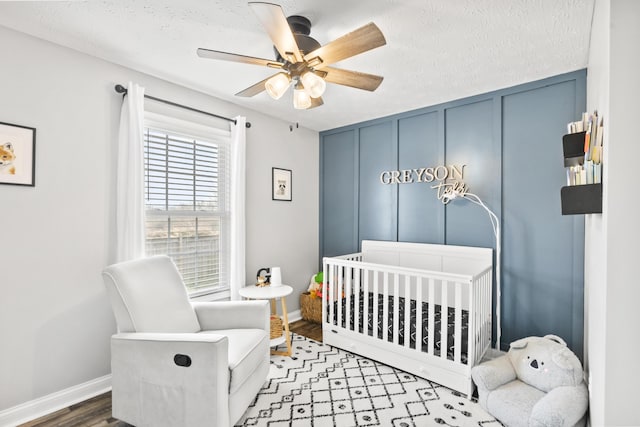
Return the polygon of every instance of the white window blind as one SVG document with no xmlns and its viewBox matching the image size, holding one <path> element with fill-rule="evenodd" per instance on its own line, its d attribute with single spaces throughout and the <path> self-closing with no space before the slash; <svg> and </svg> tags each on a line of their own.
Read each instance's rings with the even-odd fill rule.
<svg viewBox="0 0 640 427">
<path fill-rule="evenodd" d="M 196 125 L 190 126 L 182 122 L 180 126 L 175 125 L 176 121 L 168 120 L 164 123 L 157 118 L 146 121 L 144 138 L 145 155 L 146 249 L 147 255 L 166 254 L 173 259 L 182 275 L 189 293 L 193 296 L 228 290 L 229 254 L 229 218 L 230 138 L 227 133 Z"/>
</svg>

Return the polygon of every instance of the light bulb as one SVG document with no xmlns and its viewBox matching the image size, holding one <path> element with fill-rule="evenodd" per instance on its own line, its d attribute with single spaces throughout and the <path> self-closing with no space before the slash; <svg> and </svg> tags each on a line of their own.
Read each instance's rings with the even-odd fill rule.
<svg viewBox="0 0 640 427">
<path fill-rule="evenodd" d="M 268 79 L 265 83 L 265 90 L 273 99 L 277 99 L 281 98 L 288 88 L 291 80 L 290 76 L 287 73 L 281 72 Z"/>
<path fill-rule="evenodd" d="M 313 98 L 317 98 L 321 96 L 324 92 L 326 87 L 326 83 L 324 79 L 310 71 L 305 71 L 301 76 L 301 80 L 303 85 L 309 96 Z"/>
<path fill-rule="evenodd" d="M 308 109 L 311 105 L 311 98 L 304 88 L 301 83 L 298 82 L 295 87 L 294 92 L 293 99 L 294 109 Z"/>
</svg>

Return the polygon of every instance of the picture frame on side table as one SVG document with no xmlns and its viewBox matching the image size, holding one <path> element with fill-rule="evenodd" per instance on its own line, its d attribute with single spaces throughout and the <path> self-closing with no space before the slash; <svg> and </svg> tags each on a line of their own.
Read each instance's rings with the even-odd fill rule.
<svg viewBox="0 0 640 427">
<path fill-rule="evenodd" d="M 287 169 L 283 169 L 274 167 L 272 169 L 272 200 L 283 201 L 292 201 L 292 171 Z"/>
<path fill-rule="evenodd" d="M 31 186 L 35 187 L 35 151 L 36 129 L 34 128 L 8 123 L 0 122 L 0 184 Z"/>
</svg>

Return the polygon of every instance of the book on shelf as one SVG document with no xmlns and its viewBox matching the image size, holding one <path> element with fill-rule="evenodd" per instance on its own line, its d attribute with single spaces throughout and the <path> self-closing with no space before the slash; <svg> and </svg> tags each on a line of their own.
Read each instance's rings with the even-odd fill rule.
<svg viewBox="0 0 640 427">
<path fill-rule="evenodd" d="M 585 133 L 583 137 L 579 135 L 574 135 L 573 146 L 573 150 L 568 151 L 566 146 L 564 147 L 565 155 L 565 165 L 567 177 L 567 186 L 601 183 L 602 173 L 602 152 L 603 130 L 603 120 L 596 112 L 589 114 L 585 112 L 582 115 L 581 120 L 574 122 L 568 123 L 567 128 L 569 134 Z M 581 141 L 574 138 L 585 138 Z M 579 147 L 574 143 L 583 144 Z"/>
</svg>

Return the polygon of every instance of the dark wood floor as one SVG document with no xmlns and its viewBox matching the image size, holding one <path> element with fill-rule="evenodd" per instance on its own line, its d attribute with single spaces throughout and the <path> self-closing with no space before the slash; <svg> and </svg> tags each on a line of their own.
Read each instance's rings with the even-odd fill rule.
<svg viewBox="0 0 640 427">
<path fill-rule="evenodd" d="M 304 321 L 306 320 L 299 320 L 290 324 L 290 331 L 295 333 L 301 335 L 305 336 L 316 341 L 322 342 L 323 340 L 322 328 L 320 324 Z"/>
<path fill-rule="evenodd" d="M 23 424 L 17 427 L 125 427 L 129 425 L 115 419 L 111 415 L 111 392 L 109 392 L 60 410 L 56 412 L 30 422 Z M 290 330 L 295 333 L 299 334 L 318 341 L 322 341 L 322 330 L 321 325 L 305 321 L 306 320 L 300 320 L 290 324 Z"/>
</svg>

